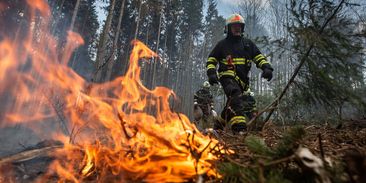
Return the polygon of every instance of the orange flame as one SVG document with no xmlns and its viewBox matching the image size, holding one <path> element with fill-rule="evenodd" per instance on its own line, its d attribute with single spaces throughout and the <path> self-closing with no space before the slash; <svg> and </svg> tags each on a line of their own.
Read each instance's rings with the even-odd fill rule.
<svg viewBox="0 0 366 183">
<path fill-rule="evenodd" d="M 214 161 L 219 158 L 212 153 L 217 152 L 224 153 L 217 141 L 201 134 L 185 115 L 172 112 L 169 106 L 169 98 L 176 96 L 169 88 L 160 87 L 150 90 L 141 83 L 138 61 L 143 58 L 147 59 L 158 56 L 144 44 L 137 40 L 131 41 L 134 47 L 131 53 L 129 69 L 125 75 L 107 83 L 101 84 L 94 84 L 88 83 L 67 66 L 73 50 L 84 43 L 81 36 L 74 32 L 68 32 L 67 42 L 61 49 L 57 49 L 57 41 L 48 30 L 49 6 L 42 0 L 27 0 L 32 11 L 30 19 L 31 23 L 27 37 L 23 42 L 10 41 L 18 39 L 4 39 L 0 44 L 0 94 L 9 94 L 13 104 L 6 112 L 6 123 L 0 124 L 4 126 L 20 123 L 31 128 L 42 137 L 54 138 L 64 142 L 64 148 L 58 151 L 56 155 L 57 159 L 49 166 L 49 174 L 57 173 L 60 181 L 81 182 L 87 178 L 93 177 L 101 182 L 132 181 L 157 182 L 179 182 L 196 179 L 197 175 L 204 174 L 213 177 L 219 177 L 213 166 Z M 45 123 L 50 121 L 53 128 L 51 136 L 44 128 Z M 27 62 L 31 62 L 31 67 L 18 72 Z M 35 11 L 39 11 L 43 18 L 37 21 Z"/>
<path fill-rule="evenodd" d="M 0 12 L 3 11 L 5 11 L 6 7 L 7 8 L 5 4 L 6 3 L 0 2 Z"/>
</svg>

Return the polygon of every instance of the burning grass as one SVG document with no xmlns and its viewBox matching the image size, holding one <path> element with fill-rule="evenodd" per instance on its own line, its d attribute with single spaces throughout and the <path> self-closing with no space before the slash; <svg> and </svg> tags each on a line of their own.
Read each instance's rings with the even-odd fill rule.
<svg viewBox="0 0 366 183">
<path fill-rule="evenodd" d="M 131 53 L 129 68 L 125 75 L 107 83 L 100 84 L 88 83 L 66 65 L 74 49 L 84 43 L 79 34 L 70 31 L 65 44 L 60 47 L 56 39 L 49 31 L 50 14 L 48 5 L 42 0 L 27 1 L 29 8 L 27 26 L 28 31 L 26 38 L 18 39 L 17 35 L 8 38 L 5 33 L 0 45 L 0 54 L 1 82 L 0 91 L 2 95 L 6 94 L 14 104 L 6 109 L 2 127 L 18 124 L 27 126 L 40 135 L 47 133 L 49 137 L 60 141 L 65 145 L 53 153 L 55 159 L 49 167 L 48 173 L 40 178 L 41 181 L 56 175 L 58 181 L 82 182 L 91 178 L 100 181 L 109 181 L 179 182 L 197 179 L 197 175 L 206 175 L 210 177 L 220 177 L 214 167 L 214 162 L 219 158 L 214 153 L 225 153 L 216 140 L 201 134 L 185 115 L 173 112 L 169 107 L 169 98 L 174 96 L 174 92 L 167 88 L 160 87 L 150 90 L 143 86 L 140 79 L 140 68 L 138 64 L 139 60 L 158 56 L 142 43 L 136 40 L 132 42 L 134 47 Z M 46 131 L 41 124 L 46 120 L 56 123 L 57 118 L 64 130 Z"/>
</svg>

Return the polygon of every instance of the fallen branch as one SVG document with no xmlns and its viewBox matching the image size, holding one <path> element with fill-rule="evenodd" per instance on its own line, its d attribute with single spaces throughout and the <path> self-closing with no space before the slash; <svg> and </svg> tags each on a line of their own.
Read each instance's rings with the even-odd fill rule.
<svg viewBox="0 0 366 183">
<path fill-rule="evenodd" d="M 30 160 L 39 157 L 51 154 L 55 152 L 57 150 L 64 147 L 62 146 L 64 145 L 56 145 L 54 146 L 44 147 L 42 148 L 29 150 L 25 151 L 12 155 L 8 156 L 9 157 L 0 158 L 0 167 L 7 164 L 12 163 L 20 162 Z"/>
<path fill-rule="evenodd" d="M 297 157 L 295 155 L 291 155 L 291 156 L 286 157 L 272 161 L 264 164 L 263 166 L 270 166 L 282 163 L 291 161 Z"/>
<path fill-rule="evenodd" d="M 326 162 L 325 159 L 324 151 L 322 142 L 322 138 L 321 133 L 318 133 L 318 139 L 319 145 L 319 149 L 321 153 L 321 158 L 324 163 Z"/>
<path fill-rule="evenodd" d="M 228 156 L 225 156 L 226 159 L 232 163 L 233 163 L 239 166 L 239 167 L 248 168 L 260 168 L 261 166 L 266 167 L 275 165 L 287 162 L 289 162 L 293 161 L 296 157 L 294 154 L 280 159 L 274 160 L 270 162 L 266 163 L 262 162 L 257 165 L 242 164 L 234 160 Z"/>
</svg>

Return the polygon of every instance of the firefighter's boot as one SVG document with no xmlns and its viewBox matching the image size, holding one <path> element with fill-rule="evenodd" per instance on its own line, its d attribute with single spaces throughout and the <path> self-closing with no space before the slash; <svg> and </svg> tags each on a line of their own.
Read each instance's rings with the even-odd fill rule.
<svg viewBox="0 0 366 183">
<path fill-rule="evenodd" d="M 245 116 L 234 116 L 234 117 L 230 119 L 229 124 L 231 125 L 231 129 L 234 135 L 239 134 L 245 132 L 247 128 L 246 124 L 246 120 Z"/>
</svg>

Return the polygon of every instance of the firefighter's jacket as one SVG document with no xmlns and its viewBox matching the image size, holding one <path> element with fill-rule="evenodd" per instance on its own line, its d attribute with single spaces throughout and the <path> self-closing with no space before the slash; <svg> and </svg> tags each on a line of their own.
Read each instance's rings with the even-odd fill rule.
<svg viewBox="0 0 366 183">
<path fill-rule="evenodd" d="M 266 59 L 261 53 L 255 44 L 250 40 L 245 38 L 239 37 L 228 37 L 217 43 L 217 44 L 209 55 L 206 65 L 207 70 L 216 69 L 217 64 L 219 65 L 218 69 L 219 77 L 232 77 L 239 82 L 243 90 L 245 91 L 248 89 L 249 77 L 248 75 L 251 67 L 252 62 L 256 64 L 257 68 L 261 68 L 262 70 L 266 68 L 273 70 L 270 64 Z"/>
</svg>

